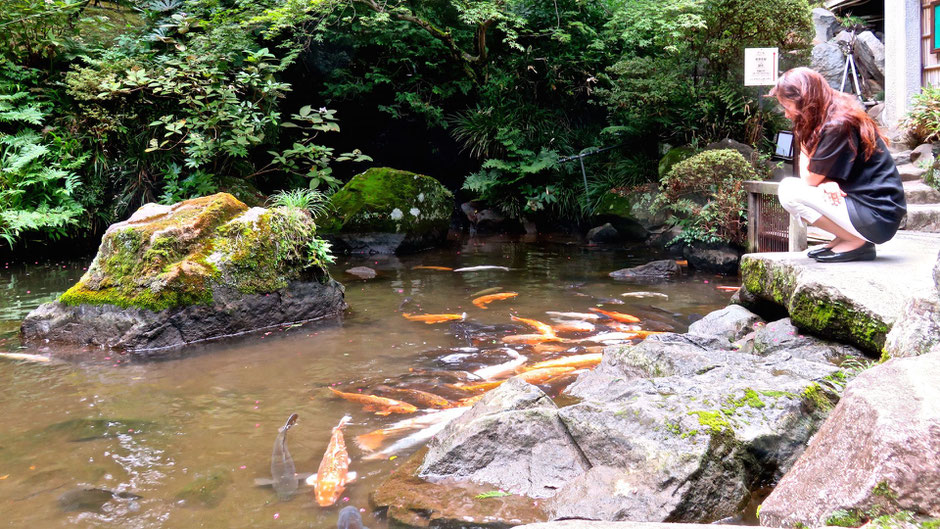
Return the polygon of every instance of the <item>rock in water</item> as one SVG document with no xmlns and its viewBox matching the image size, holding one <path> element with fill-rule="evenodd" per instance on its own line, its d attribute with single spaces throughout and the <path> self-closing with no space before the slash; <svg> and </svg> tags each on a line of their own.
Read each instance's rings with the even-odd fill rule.
<svg viewBox="0 0 940 529">
<path fill-rule="evenodd" d="M 372 279 L 377 276 L 377 272 L 373 269 L 368 267 L 362 266 L 358 266 L 346 270 L 346 273 L 357 277 L 361 279 Z"/>
<path fill-rule="evenodd" d="M 640 266 L 622 269 L 610 273 L 609 276 L 620 279 L 662 279 L 681 274 L 681 270 L 678 264 L 673 260 L 667 260 L 654 261 Z"/>
<path fill-rule="evenodd" d="M 95 258 L 85 275 L 56 301 L 42 305 L 27 316 L 21 327 L 24 339 L 105 346 L 134 351 L 162 349 L 285 323 L 337 316 L 345 309 L 343 286 L 331 279 L 321 260 L 322 246 L 316 244 L 314 223 L 307 213 L 293 208 L 250 208 L 225 192 L 168 206 L 146 204 L 125 221 L 108 227 Z"/>
<path fill-rule="evenodd" d="M 373 168 L 355 176 L 339 191 L 332 196 L 331 205 L 335 214 L 320 224 L 321 232 L 330 234 L 340 247 L 353 253 L 375 254 L 411 252 L 436 246 L 444 241 L 454 207 L 452 194 L 439 182 L 432 177 L 388 168 Z"/>
<path fill-rule="evenodd" d="M 776 527 L 790 527 L 800 523 L 812 526 L 822 525 L 839 510 L 865 518 L 870 511 L 888 514 L 901 510 L 940 517 L 940 413 L 940 384 L 940 352 L 935 351 L 915 358 L 895 359 L 865 371 L 849 384 L 841 400 L 797 462 L 762 505 L 760 515 L 761 525 Z"/>
</svg>

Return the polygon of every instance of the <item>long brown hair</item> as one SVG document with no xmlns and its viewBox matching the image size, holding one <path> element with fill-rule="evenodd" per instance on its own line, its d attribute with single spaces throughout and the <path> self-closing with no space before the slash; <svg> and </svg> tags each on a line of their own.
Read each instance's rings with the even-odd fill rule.
<svg viewBox="0 0 940 529">
<path fill-rule="evenodd" d="M 794 105 L 793 118 L 794 132 L 811 155 L 816 149 L 823 126 L 846 126 L 858 131 L 866 161 L 876 151 L 878 138 L 886 139 L 872 119 L 851 96 L 834 90 L 820 74 L 806 67 L 800 67 L 789 70 L 781 75 L 775 87 L 771 90 L 770 95 L 781 101 L 785 100 Z"/>
</svg>

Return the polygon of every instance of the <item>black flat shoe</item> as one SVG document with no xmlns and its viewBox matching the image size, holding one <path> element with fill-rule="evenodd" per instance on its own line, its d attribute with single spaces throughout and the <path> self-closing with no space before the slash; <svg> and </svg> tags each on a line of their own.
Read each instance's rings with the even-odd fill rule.
<svg viewBox="0 0 940 529">
<path fill-rule="evenodd" d="M 818 254 L 819 255 L 827 253 L 831 253 L 831 248 L 824 245 L 815 248 L 807 252 L 807 256 L 811 258 L 815 258 Z"/>
<path fill-rule="evenodd" d="M 844 252 L 832 252 L 820 254 L 813 258 L 818 262 L 823 263 L 845 262 L 856 261 L 868 261 L 876 259 L 876 249 L 873 243 L 867 242 L 858 248 Z"/>
</svg>

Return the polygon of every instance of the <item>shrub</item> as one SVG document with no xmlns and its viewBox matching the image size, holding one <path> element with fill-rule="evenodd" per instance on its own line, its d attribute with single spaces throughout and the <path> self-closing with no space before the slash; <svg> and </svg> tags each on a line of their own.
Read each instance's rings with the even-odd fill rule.
<svg viewBox="0 0 940 529">
<path fill-rule="evenodd" d="M 906 130 L 910 138 L 919 143 L 940 139 L 940 86 L 925 86 L 920 93 L 913 97 L 911 109 L 907 116 L 900 123 L 901 127 Z"/>
<path fill-rule="evenodd" d="M 743 181 L 760 179 L 751 165 L 738 151 L 730 149 L 704 151 L 676 164 L 661 181 L 660 187 L 661 193 L 653 203 L 653 210 L 664 209 L 672 214 L 675 222 L 683 229 L 678 239 L 688 242 L 723 242 L 742 244 L 745 238 L 746 206 L 746 193 Z"/>
</svg>

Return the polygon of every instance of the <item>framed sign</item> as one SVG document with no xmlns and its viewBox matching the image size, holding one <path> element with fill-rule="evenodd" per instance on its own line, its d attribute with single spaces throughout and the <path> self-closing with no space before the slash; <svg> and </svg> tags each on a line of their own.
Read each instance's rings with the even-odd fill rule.
<svg viewBox="0 0 940 529">
<path fill-rule="evenodd" d="M 773 85 L 777 82 L 778 64 L 778 48 L 745 48 L 744 82 L 745 86 L 762 86 Z"/>
<path fill-rule="evenodd" d="M 935 0 L 929 4 L 929 10 L 932 21 L 930 28 L 930 45 L 932 53 L 940 53 L 940 15 L 940 0 Z"/>
</svg>

